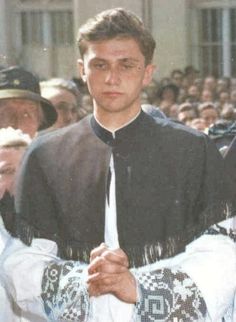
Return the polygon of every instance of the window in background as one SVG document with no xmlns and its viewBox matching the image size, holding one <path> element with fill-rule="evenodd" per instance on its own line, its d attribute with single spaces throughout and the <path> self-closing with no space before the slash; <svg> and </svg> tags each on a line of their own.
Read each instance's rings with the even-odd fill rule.
<svg viewBox="0 0 236 322">
<path fill-rule="evenodd" d="M 21 12 L 21 24 L 22 44 L 27 45 L 53 46 L 68 45 L 72 45 L 74 37 L 73 22 L 73 17 L 72 12 L 68 11 L 51 11 L 47 12 L 37 11 L 28 11 L 24 12 Z"/>
<path fill-rule="evenodd" d="M 209 8 L 200 10 L 201 41 L 200 45 L 201 61 L 201 68 L 204 75 L 212 74 L 218 77 L 223 76 L 236 77 L 236 68 L 235 64 L 236 56 L 236 8 Z"/>
</svg>

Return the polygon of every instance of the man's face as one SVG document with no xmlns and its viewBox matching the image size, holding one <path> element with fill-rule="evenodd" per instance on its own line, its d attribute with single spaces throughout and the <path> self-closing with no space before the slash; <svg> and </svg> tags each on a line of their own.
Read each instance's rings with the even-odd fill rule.
<svg viewBox="0 0 236 322">
<path fill-rule="evenodd" d="M 28 134 L 32 137 L 34 137 L 40 125 L 41 120 L 42 116 L 41 108 L 38 102 L 36 102 L 26 99 L 2 99 L 0 102 L 0 128 L 12 127 L 16 129 L 21 129 L 24 133 Z"/>
<path fill-rule="evenodd" d="M 60 128 L 68 125 L 75 122 L 76 121 L 75 117 L 77 109 L 77 103 L 75 95 L 74 95 L 69 91 L 65 89 L 61 88 L 49 87 L 43 87 L 41 90 L 41 95 L 52 103 L 56 109 L 57 113 L 57 120 L 54 125 L 55 127 Z"/>
<path fill-rule="evenodd" d="M 14 193 L 14 189 L 15 175 L 17 171 L 24 152 L 25 151 L 25 147 L 20 147 L 18 148 L 0 148 L 0 199 L 1 199 L 6 191 L 10 192 L 11 195 L 15 194 Z"/>
<path fill-rule="evenodd" d="M 175 85 L 179 87 L 181 87 L 183 79 L 183 75 L 181 73 L 175 72 L 177 73 L 174 73 L 172 80 Z"/>
<path fill-rule="evenodd" d="M 190 96 L 195 98 L 199 98 L 199 91 L 197 87 L 198 86 L 192 85 L 188 90 L 188 95 L 190 95 Z"/>
<path fill-rule="evenodd" d="M 182 122 L 187 125 L 190 125 L 192 121 L 196 116 L 194 111 L 192 110 L 185 110 L 187 111 L 180 112 L 178 115 L 178 120 Z"/>
<path fill-rule="evenodd" d="M 213 96 L 211 91 L 207 90 L 203 90 L 201 97 L 202 102 L 209 102 L 213 101 Z"/>
<path fill-rule="evenodd" d="M 218 116 L 217 111 L 213 108 L 206 108 L 208 109 L 204 109 L 200 114 L 200 117 L 204 119 L 205 122 L 207 127 L 209 127 L 215 123 L 218 118 Z"/>
<path fill-rule="evenodd" d="M 90 93 L 93 98 L 94 109 L 95 113 L 124 113 L 128 111 L 135 111 L 140 109 L 140 94 L 143 87 L 149 84 L 151 80 L 154 67 L 150 65 L 145 66 L 145 60 L 136 41 L 130 38 L 115 38 L 110 40 L 106 40 L 99 42 L 87 42 L 87 50 L 82 61 L 79 62 L 80 71 L 83 78 L 87 83 Z"/>
</svg>

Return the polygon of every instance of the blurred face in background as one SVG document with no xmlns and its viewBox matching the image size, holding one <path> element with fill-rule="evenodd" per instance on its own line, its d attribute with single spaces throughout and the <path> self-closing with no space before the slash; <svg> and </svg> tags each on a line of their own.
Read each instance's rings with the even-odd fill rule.
<svg viewBox="0 0 236 322">
<path fill-rule="evenodd" d="M 193 98 L 197 100 L 199 100 L 199 97 L 200 95 L 198 87 L 195 85 L 193 85 L 189 87 L 188 91 L 188 95 Z"/>
<path fill-rule="evenodd" d="M 196 118 L 196 112 L 195 114 L 194 110 L 188 110 L 180 112 L 178 114 L 178 120 L 185 124 L 189 126 L 193 120 L 194 119 Z"/>
<path fill-rule="evenodd" d="M 209 91 L 214 91 L 216 88 L 216 79 L 212 76 L 208 76 L 210 77 L 206 77 L 204 81 L 204 89 L 211 90 Z"/>
<path fill-rule="evenodd" d="M 4 128 L 11 127 L 15 129 L 19 129 L 23 132 L 27 134 L 32 138 L 34 137 L 42 121 L 43 117 L 42 111 L 39 103 L 28 99 L 17 99 L 14 98 L 10 99 L 0 99 L 0 128 Z"/>
<path fill-rule="evenodd" d="M 196 130 L 204 132 L 207 127 L 205 120 L 201 118 L 196 118 L 190 123 L 190 127 L 196 129 Z"/>
<path fill-rule="evenodd" d="M 230 99 L 230 96 L 228 92 L 221 92 L 219 95 L 219 100 L 222 105 L 226 103 L 229 103 Z"/>
<path fill-rule="evenodd" d="M 213 107 L 208 107 L 210 108 L 207 108 L 203 110 L 199 113 L 201 118 L 204 119 L 207 128 L 214 124 L 218 118 L 218 114 L 217 110 Z"/>
<path fill-rule="evenodd" d="M 223 91 L 227 91 L 228 87 L 227 81 L 224 79 L 220 78 L 220 80 L 219 78 L 217 82 L 216 89 L 217 93 L 219 93 Z"/>
<path fill-rule="evenodd" d="M 172 77 L 172 81 L 176 86 L 180 87 L 182 86 L 183 78 L 183 74 L 177 71 L 174 73 L 173 73 Z"/>
<path fill-rule="evenodd" d="M 234 105 L 236 105 L 236 90 L 233 90 L 230 95 L 230 102 Z"/>
<path fill-rule="evenodd" d="M 60 128 L 71 124 L 77 121 L 77 100 L 74 94 L 67 90 L 63 88 L 51 87 L 42 87 L 41 90 L 41 95 L 52 103 L 56 109 L 57 113 L 57 120 L 54 124 L 53 127 L 58 128 Z"/>
<path fill-rule="evenodd" d="M 204 102 L 212 102 L 213 100 L 213 95 L 211 91 L 209 90 L 203 90 L 201 96 L 201 101 Z"/>
</svg>

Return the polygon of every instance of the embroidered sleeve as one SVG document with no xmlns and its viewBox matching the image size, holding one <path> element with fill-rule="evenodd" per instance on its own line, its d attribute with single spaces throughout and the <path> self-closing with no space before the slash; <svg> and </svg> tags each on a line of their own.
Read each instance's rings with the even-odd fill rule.
<svg viewBox="0 0 236 322">
<path fill-rule="evenodd" d="M 83 322 L 87 321 L 89 312 L 89 297 L 84 280 L 84 271 L 79 262 L 67 261 L 61 261 L 56 263 L 54 262 L 48 265 L 44 272 L 42 283 L 42 297 L 46 314 L 50 321 L 71 321 L 78 321 Z"/>
<path fill-rule="evenodd" d="M 193 281 L 189 277 L 188 275 L 180 271 L 172 269 L 163 268 L 152 272 L 140 272 L 136 271 L 134 274 L 138 283 L 139 295 L 139 299 L 136 305 L 136 314 L 135 321 L 140 322 L 147 322 L 156 321 L 154 322 L 169 321 L 173 322 L 182 321 L 203 321 L 207 311 L 204 300 L 199 290 Z"/>
</svg>

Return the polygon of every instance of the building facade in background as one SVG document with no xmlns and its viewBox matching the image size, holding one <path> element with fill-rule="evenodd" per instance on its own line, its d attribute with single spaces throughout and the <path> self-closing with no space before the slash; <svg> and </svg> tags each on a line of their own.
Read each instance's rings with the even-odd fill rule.
<svg viewBox="0 0 236 322">
<path fill-rule="evenodd" d="M 76 62 L 78 54 L 76 46 L 76 36 L 79 26 L 91 16 L 103 10 L 115 7 L 124 7 L 133 11 L 141 17 L 154 36 L 157 42 L 155 61 L 157 68 L 155 78 L 167 77 L 173 69 L 182 69 L 189 65 L 193 65 L 203 75 L 212 74 L 218 77 L 223 76 L 236 77 L 236 0 L 94 0 L 0 0 L 0 66 L 6 66 L 18 64 L 38 74 L 42 79 L 57 76 L 69 78 L 78 76 Z"/>
</svg>

